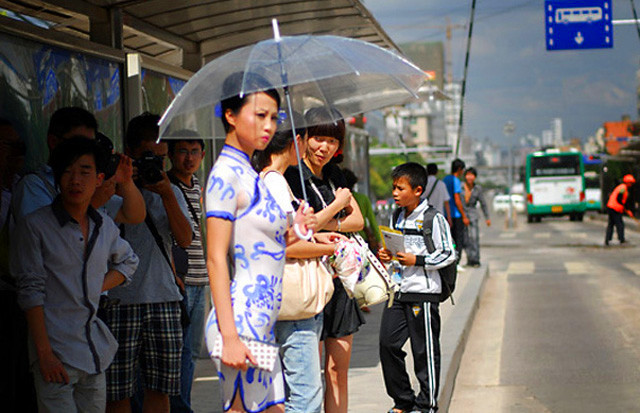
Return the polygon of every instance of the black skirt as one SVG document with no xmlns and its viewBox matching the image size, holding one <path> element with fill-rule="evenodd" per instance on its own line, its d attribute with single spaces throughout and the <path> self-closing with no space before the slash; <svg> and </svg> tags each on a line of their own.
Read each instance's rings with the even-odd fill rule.
<svg viewBox="0 0 640 413">
<path fill-rule="evenodd" d="M 334 293 L 330 301 L 324 308 L 324 321 L 321 339 L 323 340 L 328 337 L 333 338 L 338 338 L 350 335 L 358 331 L 359 327 L 365 323 L 364 317 L 355 299 L 356 298 L 349 298 L 339 278 L 334 278 Z"/>
</svg>

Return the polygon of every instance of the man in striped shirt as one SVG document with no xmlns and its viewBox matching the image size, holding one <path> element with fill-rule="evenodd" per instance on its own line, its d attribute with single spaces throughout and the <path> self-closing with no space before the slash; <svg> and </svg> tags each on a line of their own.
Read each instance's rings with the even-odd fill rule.
<svg viewBox="0 0 640 413">
<path fill-rule="evenodd" d="M 187 296 L 187 305 L 191 322 L 184 332 L 184 342 L 182 358 L 181 396 L 171 396 L 171 412 L 191 412 L 190 403 L 190 396 L 195 364 L 195 358 L 199 356 L 204 333 L 205 301 L 205 287 L 209 282 L 202 242 L 201 224 L 202 198 L 202 189 L 195 174 L 200 168 L 204 155 L 204 142 L 194 131 L 184 130 L 172 134 L 180 139 L 169 139 L 169 157 L 172 163 L 172 167 L 168 174 L 170 179 L 181 191 L 187 203 L 195 229 L 194 238 L 190 246 L 186 248 L 188 255 L 188 271 L 184 280 Z"/>
</svg>

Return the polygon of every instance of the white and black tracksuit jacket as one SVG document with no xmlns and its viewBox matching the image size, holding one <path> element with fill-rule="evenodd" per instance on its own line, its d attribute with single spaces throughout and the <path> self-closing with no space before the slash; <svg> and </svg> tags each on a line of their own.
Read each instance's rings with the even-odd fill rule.
<svg viewBox="0 0 640 413">
<path fill-rule="evenodd" d="M 441 281 L 438 269 L 455 262 L 456 256 L 448 223 L 442 214 L 437 213 L 433 221 L 432 236 L 436 250 L 429 255 L 422 234 L 423 217 L 429 201 L 424 200 L 406 218 L 403 211 L 392 225 L 405 233 L 405 251 L 417 255 L 416 265 L 403 267 L 402 279 L 399 292 L 392 306 L 384 310 L 380 331 L 380 355 L 386 389 L 389 395 L 394 401 L 394 407 L 407 411 L 415 410 L 434 413 L 437 409 L 437 399 L 440 370 L 440 346 L 439 342 L 440 328 L 439 305 L 436 298 L 441 291 Z M 405 368 L 403 346 L 409 337 L 415 364 L 415 373 L 420 384 L 420 391 L 416 396 L 412 389 L 409 377 Z"/>
</svg>

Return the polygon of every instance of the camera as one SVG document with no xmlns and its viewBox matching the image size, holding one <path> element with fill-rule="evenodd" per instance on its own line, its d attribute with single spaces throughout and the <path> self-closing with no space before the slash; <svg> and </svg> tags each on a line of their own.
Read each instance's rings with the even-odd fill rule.
<svg viewBox="0 0 640 413">
<path fill-rule="evenodd" d="M 104 170 L 105 180 L 109 179 L 116 173 L 118 166 L 120 162 L 120 157 L 118 154 L 114 154 L 113 151 L 114 147 L 112 141 L 105 135 L 100 132 L 97 132 L 95 138 L 96 143 L 102 152 L 105 161 Z"/>
<path fill-rule="evenodd" d="M 157 183 L 163 179 L 163 157 L 154 155 L 152 151 L 145 151 L 138 159 L 133 160 L 133 166 L 137 168 L 137 176 L 136 183 L 140 186 Z"/>
</svg>

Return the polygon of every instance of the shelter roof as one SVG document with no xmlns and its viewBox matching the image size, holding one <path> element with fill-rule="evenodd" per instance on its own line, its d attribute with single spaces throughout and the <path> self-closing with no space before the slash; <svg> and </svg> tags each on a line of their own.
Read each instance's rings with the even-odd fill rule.
<svg viewBox="0 0 640 413">
<path fill-rule="evenodd" d="M 91 35 L 91 22 L 112 19 L 116 10 L 123 24 L 122 35 L 124 49 L 138 52 L 178 66 L 182 65 L 184 53 L 200 55 L 205 63 L 231 50 L 272 37 L 271 18 L 278 18 L 282 35 L 314 34 L 331 34 L 360 39 L 400 52 L 399 48 L 385 32 L 360 0 L 32 0 L 0 0 L 0 7 L 48 21 L 53 23 L 51 28 L 87 38 Z"/>
</svg>

